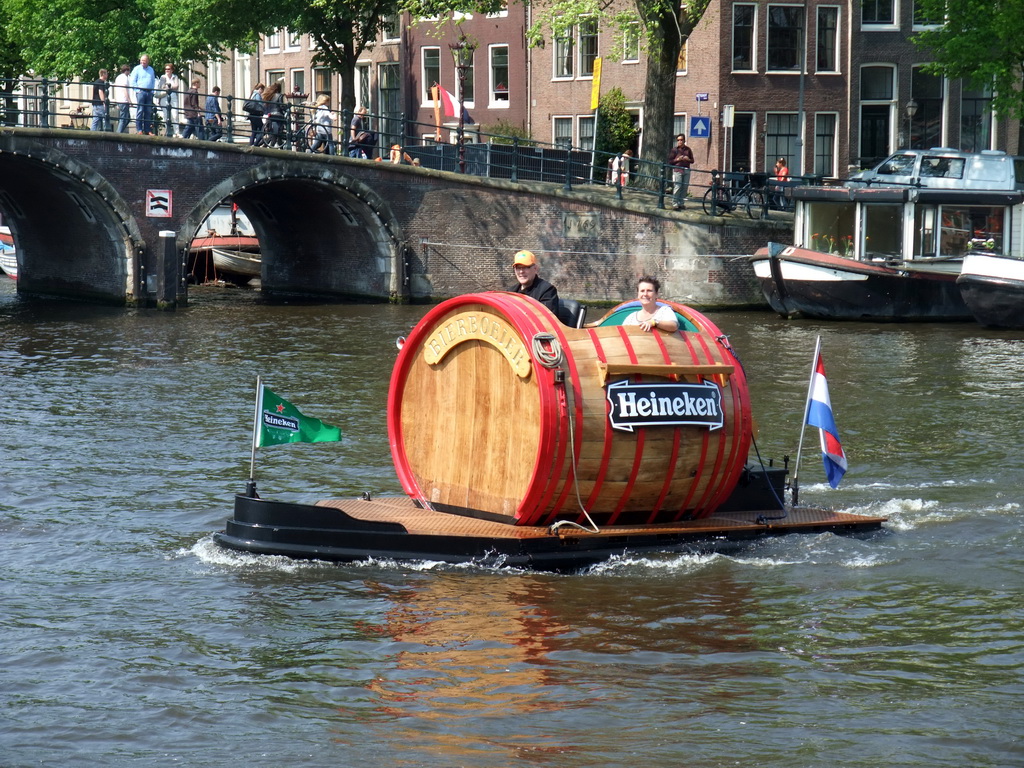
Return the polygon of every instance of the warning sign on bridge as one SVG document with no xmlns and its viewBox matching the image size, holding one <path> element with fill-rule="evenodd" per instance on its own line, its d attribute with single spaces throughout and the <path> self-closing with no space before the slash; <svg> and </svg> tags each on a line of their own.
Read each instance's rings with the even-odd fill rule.
<svg viewBox="0 0 1024 768">
<path fill-rule="evenodd" d="M 147 217 L 153 217 L 168 218 L 172 217 L 172 191 L 165 189 L 151 189 L 146 191 L 146 197 L 145 204 Z"/>
</svg>

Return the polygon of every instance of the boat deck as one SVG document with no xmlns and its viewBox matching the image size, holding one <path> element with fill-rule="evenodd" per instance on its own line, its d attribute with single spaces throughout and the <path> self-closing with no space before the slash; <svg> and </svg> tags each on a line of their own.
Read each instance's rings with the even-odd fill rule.
<svg viewBox="0 0 1024 768">
<path fill-rule="evenodd" d="M 769 519 L 782 515 L 778 510 L 722 512 L 700 520 L 635 526 L 617 525 L 603 528 L 597 533 L 571 526 L 561 526 L 557 532 L 558 537 L 621 537 L 698 534 L 702 537 L 720 535 L 732 537 L 736 535 L 793 532 L 821 529 L 861 530 L 879 527 L 886 519 L 806 507 L 791 509 L 782 519 Z M 549 539 L 553 536 L 549 527 L 519 526 L 419 508 L 407 497 L 379 497 L 371 500 L 355 499 L 330 499 L 317 502 L 315 506 L 334 508 L 354 518 L 368 522 L 399 523 L 411 534 L 452 537 L 465 537 L 514 540 Z"/>
</svg>

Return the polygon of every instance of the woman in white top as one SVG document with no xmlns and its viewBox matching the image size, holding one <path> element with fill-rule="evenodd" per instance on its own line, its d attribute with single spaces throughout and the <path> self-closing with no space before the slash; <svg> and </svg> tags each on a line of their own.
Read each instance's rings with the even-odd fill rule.
<svg viewBox="0 0 1024 768">
<path fill-rule="evenodd" d="M 656 328 L 661 331 L 671 333 L 679 329 L 678 322 L 674 310 L 668 305 L 657 303 L 658 292 L 660 288 L 660 283 L 655 277 L 645 276 L 639 279 L 637 287 L 637 297 L 641 305 L 640 309 L 628 315 L 622 325 L 640 326 L 644 331 L 652 331 Z"/>
<path fill-rule="evenodd" d="M 325 146 L 327 154 L 334 155 L 333 128 L 333 116 L 330 110 L 330 97 L 323 93 L 315 102 L 315 111 L 313 121 L 315 127 L 314 134 L 314 139 L 310 148 L 311 152 L 316 153 L 320 150 L 321 146 Z"/>
</svg>

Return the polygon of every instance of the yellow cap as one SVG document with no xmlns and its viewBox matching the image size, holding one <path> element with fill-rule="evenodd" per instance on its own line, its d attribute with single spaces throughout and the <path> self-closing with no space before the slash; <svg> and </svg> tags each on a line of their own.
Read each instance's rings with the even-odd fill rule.
<svg viewBox="0 0 1024 768">
<path fill-rule="evenodd" d="M 527 250 L 521 250 L 514 255 L 513 266 L 521 265 L 524 266 L 532 266 L 538 263 L 534 254 Z"/>
</svg>

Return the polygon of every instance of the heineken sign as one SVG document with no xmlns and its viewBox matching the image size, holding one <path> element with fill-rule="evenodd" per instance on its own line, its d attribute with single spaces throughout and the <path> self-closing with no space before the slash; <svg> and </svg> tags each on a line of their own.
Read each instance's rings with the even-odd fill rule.
<svg viewBox="0 0 1024 768">
<path fill-rule="evenodd" d="M 698 425 L 714 430 L 724 427 L 724 418 L 721 403 L 721 390 L 714 383 L 634 383 L 627 381 L 618 381 L 606 386 L 607 399 L 610 405 L 609 420 L 613 429 L 632 432 L 637 427 Z"/>
</svg>

